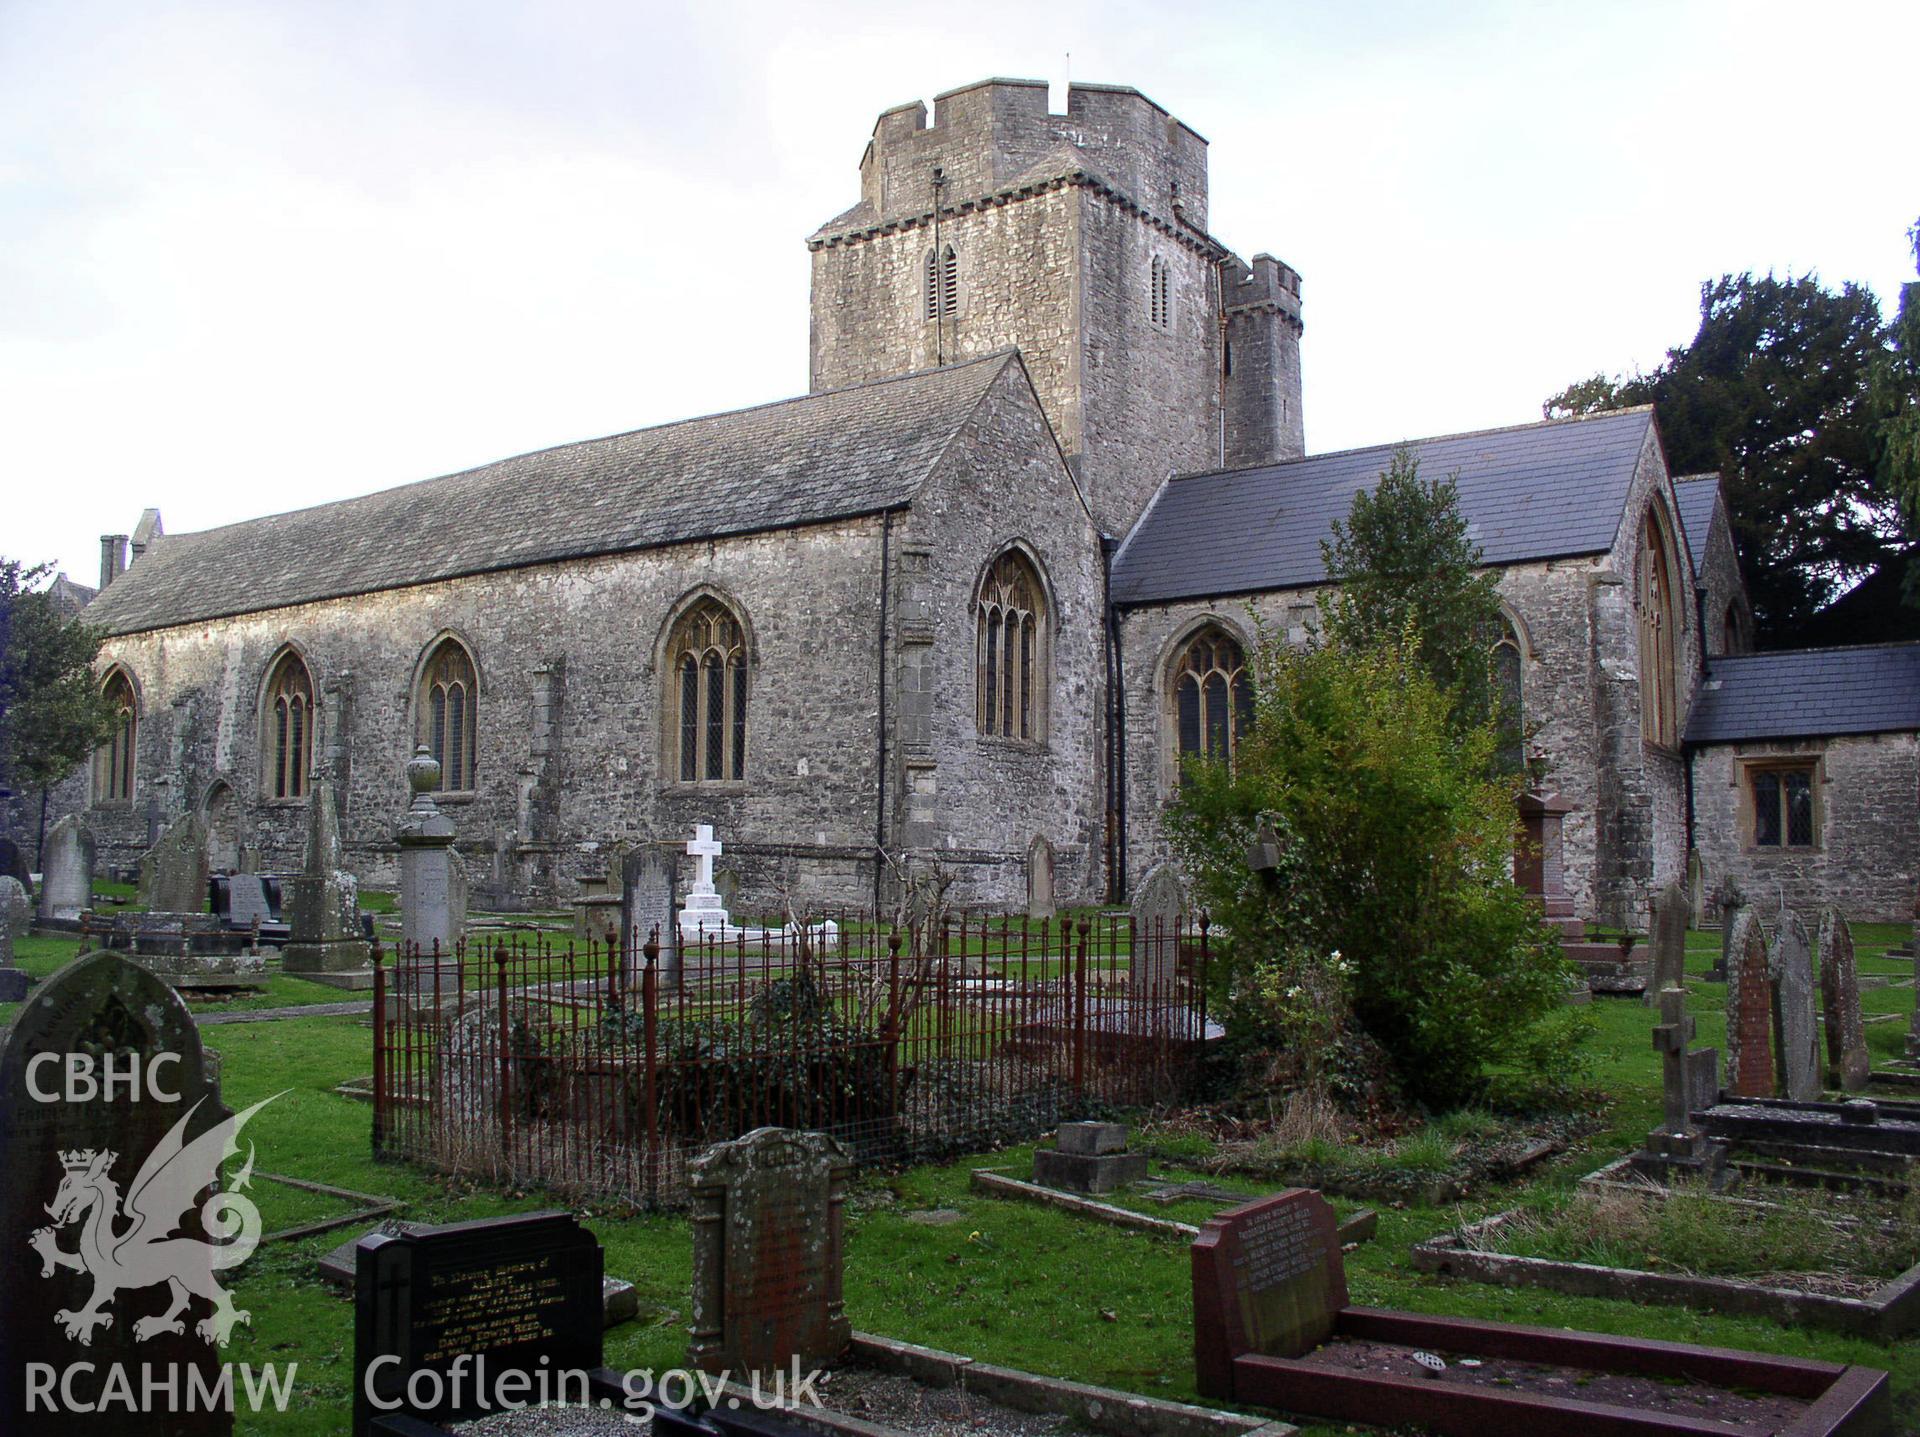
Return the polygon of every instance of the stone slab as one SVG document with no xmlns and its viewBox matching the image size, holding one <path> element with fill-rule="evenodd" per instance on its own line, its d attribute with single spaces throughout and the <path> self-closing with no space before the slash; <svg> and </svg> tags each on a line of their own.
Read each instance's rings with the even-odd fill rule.
<svg viewBox="0 0 1920 1437">
<path fill-rule="evenodd" d="M 1074 1153 L 1040 1148 L 1035 1150 L 1033 1176 L 1037 1184 L 1083 1193 L 1108 1193 L 1147 1176 L 1148 1160 L 1145 1154 L 1111 1153 L 1097 1155 Z"/>
<path fill-rule="evenodd" d="M 1067 1153 L 1098 1155 L 1122 1152 L 1127 1147 L 1128 1129 L 1125 1124 L 1088 1121 L 1061 1123 L 1056 1130 L 1055 1141 L 1058 1150 Z"/>
</svg>

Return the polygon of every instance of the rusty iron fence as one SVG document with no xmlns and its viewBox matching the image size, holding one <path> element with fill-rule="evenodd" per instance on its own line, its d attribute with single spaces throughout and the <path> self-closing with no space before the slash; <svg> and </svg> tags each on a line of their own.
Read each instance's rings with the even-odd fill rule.
<svg viewBox="0 0 1920 1437">
<path fill-rule="evenodd" d="M 657 1205 L 682 1200 L 687 1163 L 711 1144 L 769 1124 L 829 1131 L 866 1164 L 906 1164 L 1033 1137 L 1076 1113 L 1177 1100 L 1206 1038 L 1207 921 L 1135 934 L 1125 914 L 1062 922 L 973 913 L 903 930 L 844 913 L 808 926 L 692 934 L 680 942 L 593 943 L 524 932 L 472 936 L 454 953 L 403 951 L 375 964 L 373 1152 L 494 1181 Z"/>
</svg>

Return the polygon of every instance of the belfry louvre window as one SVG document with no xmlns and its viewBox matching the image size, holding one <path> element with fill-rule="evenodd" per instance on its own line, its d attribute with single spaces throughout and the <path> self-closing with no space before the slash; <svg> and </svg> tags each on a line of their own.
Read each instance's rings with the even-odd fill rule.
<svg viewBox="0 0 1920 1437">
<path fill-rule="evenodd" d="M 306 797 L 313 742 L 313 700 L 311 676 L 297 653 L 287 652 L 276 662 L 267 686 L 263 707 L 262 761 L 264 793 L 272 799 L 296 799 Z"/>
<path fill-rule="evenodd" d="M 953 245 L 947 244 L 936 250 L 928 250 L 924 262 L 924 314 L 928 321 L 957 314 L 958 276 L 957 255 Z"/>
<path fill-rule="evenodd" d="M 984 577 L 977 600 L 977 725 L 982 735 L 1036 742 L 1044 740 L 1050 679 L 1049 634 L 1043 587 L 1029 559 L 1012 549 L 995 561 Z"/>
<path fill-rule="evenodd" d="M 670 768 L 684 784 L 744 780 L 747 742 L 748 668 L 743 625 L 717 600 L 703 599 L 680 618 L 670 636 L 668 670 L 671 679 L 668 712 L 673 738 Z"/>
<path fill-rule="evenodd" d="M 1195 635 L 1177 657 L 1171 677 L 1177 756 L 1183 760 L 1190 755 L 1232 760 L 1241 739 L 1252 727 L 1253 712 L 1252 691 L 1242 648 L 1231 636 L 1215 626 Z"/>
<path fill-rule="evenodd" d="M 133 795 L 133 779 L 138 721 L 136 697 L 130 680 L 124 671 L 116 669 L 109 676 L 103 688 L 103 695 L 112 714 L 112 726 L 107 741 L 95 752 L 93 794 L 96 803 L 130 802 Z"/>
<path fill-rule="evenodd" d="M 1810 849 L 1816 846 L 1815 768 L 1811 763 L 1787 765 L 1754 766 L 1748 772 L 1752 810 L 1752 841 L 1755 848 L 1788 849 Z"/>
<path fill-rule="evenodd" d="M 470 656 L 456 640 L 446 639 L 436 648 L 424 669 L 419 698 L 419 738 L 442 768 L 438 789 L 448 792 L 470 792 L 475 785 L 477 718 L 477 680 Z"/>
<path fill-rule="evenodd" d="M 1164 329 L 1170 327 L 1171 313 L 1171 277 L 1169 264 L 1163 257 L 1156 255 L 1151 259 L 1150 278 L 1150 320 L 1156 326 Z"/>
</svg>

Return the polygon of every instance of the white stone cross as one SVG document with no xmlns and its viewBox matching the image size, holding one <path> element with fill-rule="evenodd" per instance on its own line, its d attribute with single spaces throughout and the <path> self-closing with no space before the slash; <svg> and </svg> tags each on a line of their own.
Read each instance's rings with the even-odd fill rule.
<svg viewBox="0 0 1920 1437">
<path fill-rule="evenodd" d="M 706 824 L 697 824 L 695 838 L 685 844 L 685 851 L 695 858 L 698 866 L 692 892 L 707 894 L 715 892 L 713 885 L 713 862 L 723 851 L 723 845 L 714 838 L 713 826 Z"/>
</svg>

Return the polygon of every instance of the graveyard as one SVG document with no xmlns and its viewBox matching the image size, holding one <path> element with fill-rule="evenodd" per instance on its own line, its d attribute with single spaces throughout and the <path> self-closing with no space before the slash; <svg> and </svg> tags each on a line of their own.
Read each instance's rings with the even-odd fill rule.
<svg viewBox="0 0 1920 1437">
<path fill-rule="evenodd" d="M 1204 1104 L 1164 1111 L 1141 1094 L 1087 1080 L 1091 1105 L 1034 1118 L 1051 1133 L 1056 1116 L 1122 1119 L 1111 1135 L 990 1141 L 963 1123 L 950 1133 L 960 1150 L 830 1163 L 840 1283 L 820 1352 L 855 1343 L 865 1365 L 901 1344 L 1153 1399 L 1315 1424 L 1485 1422 L 1465 1395 L 1435 1404 L 1419 1370 L 1397 1359 L 1364 1358 L 1345 1378 L 1309 1375 L 1346 1395 L 1307 1397 L 1299 1387 L 1221 1386 L 1196 1364 L 1195 1242 L 1221 1214 L 1315 1178 L 1334 1195 L 1325 1220 L 1339 1232 L 1348 1309 L 1621 1338 L 1638 1361 L 1670 1344 L 1759 1355 L 1784 1366 L 1725 1369 L 1728 1392 L 1801 1383 L 1805 1405 L 1876 1401 L 1862 1372 L 1886 1371 L 1893 1432 L 1920 1430 L 1920 1345 L 1908 1340 L 1920 1300 L 1919 1201 L 1876 1146 L 1826 1148 L 1824 1131 L 1880 1129 L 1897 1148 L 1914 1088 L 1898 1084 L 1915 1004 L 1905 926 L 1851 927 L 1859 1043 L 1788 1032 L 1821 1070 L 1811 1095 L 1765 1098 L 1756 1082 L 1707 1113 L 1744 1111 L 1774 1128 L 1733 1137 L 1724 1166 L 1740 1221 L 1725 1221 L 1670 1104 L 1690 1051 L 1726 1045 L 1730 986 L 1709 976 L 1726 962 L 1737 997 L 1744 941 L 1765 941 L 1752 923 L 1683 935 L 1684 988 L 1652 1006 L 1635 996 L 1595 998 L 1592 1091 L 1582 1110 L 1534 1122 L 1472 1109 L 1344 1151 L 1209 1117 Z M 605 1328 L 597 1363 L 614 1372 L 671 1369 L 728 1346 L 701 1234 L 716 1147 L 654 1175 L 660 1186 L 594 1194 L 502 1169 L 451 1171 L 401 1144 L 376 1157 L 376 1113 L 364 1090 L 376 1042 L 412 1020 L 390 958 L 372 995 L 296 977 L 270 955 L 258 989 L 183 991 L 230 1111 L 266 1104 L 247 1131 L 260 1153 L 252 1189 L 265 1237 L 230 1289 L 250 1322 L 233 1327 L 225 1361 L 299 1363 L 288 1410 L 237 1416 L 236 1432 L 345 1432 L 356 1389 L 356 1318 L 369 1304 L 319 1272 L 322 1259 L 387 1218 L 432 1230 L 564 1211 L 597 1243 L 595 1271 L 632 1285 L 632 1316 Z M 973 972 L 1025 965 L 1058 981 L 1128 961 L 1111 914 L 1064 911 L 1042 929 L 984 921 L 947 942 Z M 479 914 L 459 959 L 426 966 L 462 993 L 524 982 L 534 964 L 575 961 L 590 988 L 602 985 L 605 953 L 570 959 L 569 915 L 515 915 L 493 931 Z M 954 1430 L 982 1430 L 897 1374 L 883 1382 L 858 1363 L 840 1378 L 848 1407 L 923 1402 Z M 1458 1250 L 1625 1273 L 1625 1278 L 1537 1283 L 1464 1270 Z M 13 940 L 16 969 L 42 985 L 96 942 L 89 934 L 45 932 Z M 1452 1373 L 1503 1398 L 1548 1380 L 1537 1352 L 1526 1370 Z M 1631 1402 L 1671 1401 L 1671 1378 L 1608 1377 Z M 1771 1059 L 1790 1056 L 1757 1027 L 1726 1069 L 1729 1099 L 1758 1041 Z M 393 894 L 360 893 L 389 946 L 400 947 Z M 94 909 L 138 914 L 135 888 L 99 880 Z M 1452 1328 L 1404 1319 L 1413 1349 L 1466 1341 Z M 1077 988 L 1079 1033 L 1099 1036 L 1100 984 Z M 1618 1284 L 1648 1274 L 1707 1284 L 1679 1297 Z M 1713 1285 L 1803 1292 L 1795 1301 L 1715 1296 Z M 1904 1278 L 1893 1316 L 1864 1312 L 1865 1300 Z M 1082 1205 L 1035 1200 L 1020 1187 L 1086 1195 Z M 1106 1072 L 1110 1049 L 1087 1039 L 1081 1061 Z M 1849 1102 L 1863 1096 L 1877 1109 L 1874 1123 L 1848 1121 Z M 1633 1163 L 1654 1160 L 1671 1212 Z M 410 1108 L 401 1102 L 384 1119 L 404 1130 Z M 1032 1027 L 1032 1013 L 1006 1020 L 1006 1034 Z M 888 1361 L 931 1363 L 902 1347 Z M 1815 927 L 1813 950 L 1841 941 Z M 1846 1240 L 1863 1223 L 1877 1241 Z"/>
</svg>

